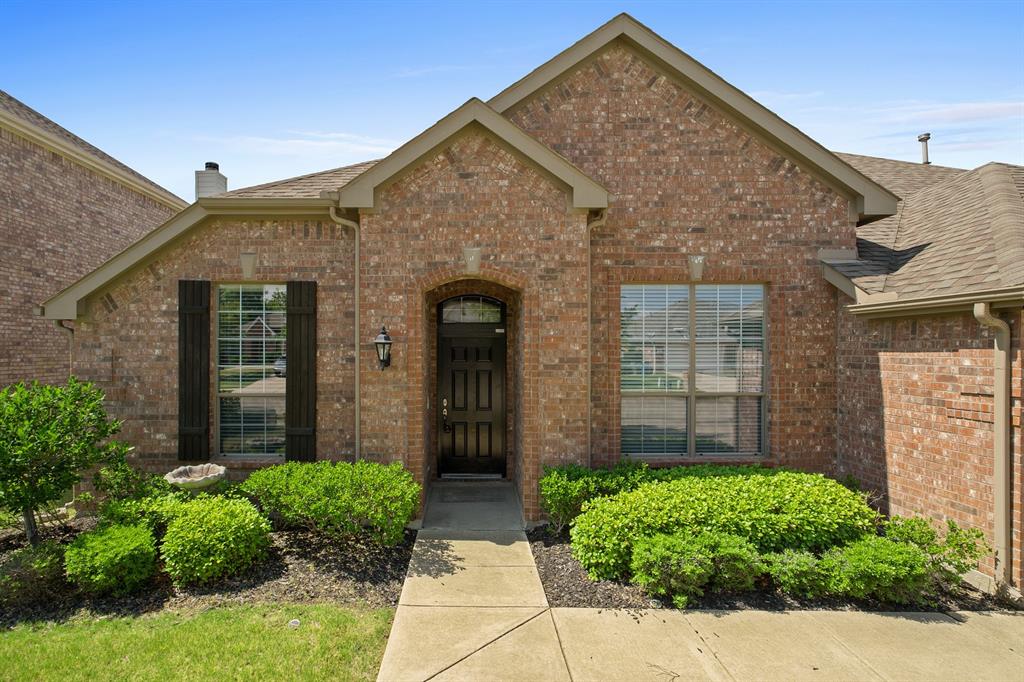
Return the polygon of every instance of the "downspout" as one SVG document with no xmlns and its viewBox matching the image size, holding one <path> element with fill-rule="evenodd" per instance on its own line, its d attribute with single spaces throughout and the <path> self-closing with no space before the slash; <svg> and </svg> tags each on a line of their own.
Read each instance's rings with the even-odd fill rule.
<svg viewBox="0 0 1024 682">
<path fill-rule="evenodd" d="M 593 317 L 592 294 L 592 238 L 593 230 L 604 226 L 607 221 L 607 207 L 600 210 L 596 218 L 588 223 L 586 252 L 587 258 L 587 372 L 586 380 L 587 392 L 587 446 L 588 468 L 592 468 L 593 464 L 592 437 L 592 364 L 593 352 L 592 343 L 593 339 L 592 324 Z"/>
<path fill-rule="evenodd" d="M 65 331 L 68 335 L 68 373 L 69 379 L 73 374 L 74 344 L 74 335 L 75 331 L 73 327 L 69 327 L 64 324 L 67 321 L 59 319 L 54 321 L 55 326 Z"/>
<path fill-rule="evenodd" d="M 993 315 L 990 303 L 976 302 L 973 309 L 974 317 L 983 325 L 991 328 L 995 331 L 994 350 L 994 475 L 993 479 L 994 511 L 995 576 L 997 583 L 1008 587 L 1011 583 L 1012 512 L 1010 498 L 1011 462 L 1009 447 L 1011 427 L 1010 412 L 1010 328 L 1007 322 Z"/>
<path fill-rule="evenodd" d="M 347 219 L 339 215 L 335 206 L 330 206 L 330 217 L 335 223 L 352 229 L 354 240 L 354 335 L 353 339 L 354 347 L 354 393 L 355 397 L 354 406 L 354 458 L 357 462 L 361 456 L 361 401 L 360 378 L 360 248 L 360 227 L 358 222 Z"/>
</svg>

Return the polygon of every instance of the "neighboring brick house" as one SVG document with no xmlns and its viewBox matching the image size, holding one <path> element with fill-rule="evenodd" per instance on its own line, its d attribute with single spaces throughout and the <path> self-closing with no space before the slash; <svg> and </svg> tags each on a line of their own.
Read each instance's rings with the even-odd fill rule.
<svg viewBox="0 0 1024 682">
<path fill-rule="evenodd" d="M 929 256 L 927 246 L 895 229 L 927 183 L 960 178 L 962 172 L 831 153 L 626 15 L 622 14 L 487 102 L 471 100 L 383 160 L 205 197 L 44 305 L 47 318 L 75 320 L 75 372 L 103 384 L 143 467 L 164 471 L 179 459 L 223 461 L 237 474 L 284 459 L 370 459 L 402 462 L 425 484 L 439 476 L 506 477 L 515 483 L 529 520 L 540 517 L 536 486 L 543 465 L 570 462 L 605 466 L 627 455 L 659 465 L 710 461 L 757 462 L 853 476 L 882 493 L 892 509 L 960 519 L 994 533 L 993 472 L 993 426 L 978 418 L 993 401 L 991 336 L 967 315 L 975 302 L 1003 305 L 1018 345 L 1024 282 L 1009 268 L 995 298 L 987 296 L 1005 257 L 984 261 L 986 275 L 963 301 L 959 289 L 942 293 L 972 350 L 949 357 L 970 363 L 973 388 L 945 386 L 955 398 L 927 394 L 955 381 L 952 368 L 921 389 L 920 404 L 952 411 L 934 415 L 933 428 L 976 439 L 988 454 L 947 447 L 945 457 L 970 460 L 987 487 L 966 515 L 949 472 L 926 482 L 894 427 L 912 417 L 889 408 L 911 374 L 889 369 L 897 354 L 931 351 L 930 342 L 904 341 L 902 322 L 868 320 L 883 302 L 900 315 L 917 315 L 910 282 L 898 292 L 857 278 L 914 272 L 903 257 Z M 953 193 L 921 216 L 983 202 L 990 196 Z M 945 441 L 906 424 L 928 456 Z M 1013 239 L 1022 224 L 1006 214 L 991 236 Z M 940 330 L 946 323 L 928 316 L 917 327 Z M 1015 199 L 1002 181 L 997 194 L 1009 205 Z M 390 364 L 377 360 L 390 339 Z M 877 260 L 870 244 L 889 248 Z M 946 497 L 926 491 L 946 484 Z M 895 237 L 871 241 L 877 230 Z"/>
<path fill-rule="evenodd" d="M 68 334 L 38 315 L 39 302 L 75 281 L 186 206 L 182 200 L 0 90 L 0 235 L 4 244 L 0 260 L 0 387 L 19 381 L 61 382 L 67 379 L 69 371 Z"/>
</svg>

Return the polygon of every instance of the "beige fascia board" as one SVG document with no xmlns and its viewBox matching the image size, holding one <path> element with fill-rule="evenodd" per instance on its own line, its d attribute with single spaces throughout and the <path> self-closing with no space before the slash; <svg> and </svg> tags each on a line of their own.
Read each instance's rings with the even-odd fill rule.
<svg viewBox="0 0 1024 682">
<path fill-rule="evenodd" d="M 846 307 L 852 314 L 869 318 L 898 317 L 931 314 L 970 312 L 975 302 L 989 302 L 993 309 L 1010 309 L 1024 307 L 1024 286 L 1011 287 L 976 291 L 967 293 L 949 294 L 892 301 L 879 301 L 871 300 Z"/>
<path fill-rule="evenodd" d="M 610 21 L 488 101 L 489 105 L 498 112 L 504 114 L 535 92 L 558 78 L 615 40 L 622 39 L 649 55 L 696 90 L 702 96 L 728 111 L 794 160 L 812 168 L 825 180 L 853 197 L 861 219 L 868 220 L 895 214 L 898 201 L 896 196 L 843 161 L 805 134 L 628 15 L 621 14 Z"/>
<path fill-rule="evenodd" d="M 144 262 L 207 218 L 213 216 L 326 216 L 333 202 L 323 199 L 268 199 L 202 198 L 145 236 L 42 304 L 42 316 L 48 319 L 76 319 L 80 313 L 80 304 L 88 297 L 120 276 Z"/>
<path fill-rule="evenodd" d="M 853 280 L 842 273 L 829 264 L 822 262 L 822 270 L 824 279 L 858 304 L 893 302 L 897 301 L 897 295 L 893 292 L 881 292 L 871 293 L 860 287 Z"/>
<path fill-rule="evenodd" d="M 523 156 L 571 189 L 573 208 L 592 209 L 607 208 L 609 195 L 606 190 L 564 158 L 533 138 L 478 99 L 473 98 L 338 190 L 338 204 L 341 208 L 373 209 L 378 188 L 427 156 L 440 145 L 470 125 L 478 124 Z"/>
<path fill-rule="evenodd" d="M 31 142 L 60 155 L 89 170 L 116 182 L 157 202 L 174 210 L 181 210 L 188 206 L 187 202 L 166 190 L 160 191 L 155 187 L 147 184 L 111 164 L 96 158 L 64 140 L 5 111 L 0 110 L 0 126 Z"/>
</svg>

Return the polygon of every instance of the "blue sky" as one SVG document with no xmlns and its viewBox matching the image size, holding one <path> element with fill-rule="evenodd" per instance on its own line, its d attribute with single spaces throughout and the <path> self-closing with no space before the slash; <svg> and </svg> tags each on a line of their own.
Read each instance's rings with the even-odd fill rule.
<svg viewBox="0 0 1024 682">
<path fill-rule="evenodd" d="M 219 161 L 232 189 L 382 156 L 473 96 L 487 99 L 621 11 L 626 11 L 831 149 L 918 161 L 917 133 L 930 131 L 933 162 L 970 168 L 992 160 L 1024 164 L 1024 0 L 993 2 L 556 2 L 529 3 L 157 2 L 23 2 L 4 0 L 4 39 L 0 43 L 0 88 L 188 200 L 193 198 L 193 171 L 209 160 Z"/>
</svg>

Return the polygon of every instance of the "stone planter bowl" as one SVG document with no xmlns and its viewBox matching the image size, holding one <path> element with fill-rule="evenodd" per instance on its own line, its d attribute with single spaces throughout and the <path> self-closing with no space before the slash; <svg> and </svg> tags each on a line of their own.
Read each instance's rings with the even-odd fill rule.
<svg viewBox="0 0 1024 682">
<path fill-rule="evenodd" d="M 210 463 L 178 467 L 164 476 L 169 483 L 180 488 L 191 490 L 197 490 L 209 487 L 226 477 L 226 467 Z"/>
</svg>

